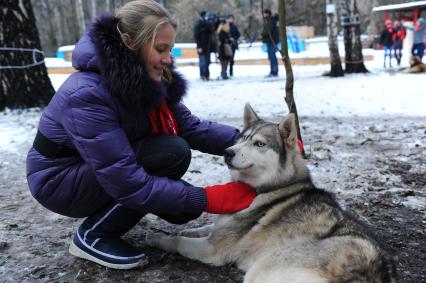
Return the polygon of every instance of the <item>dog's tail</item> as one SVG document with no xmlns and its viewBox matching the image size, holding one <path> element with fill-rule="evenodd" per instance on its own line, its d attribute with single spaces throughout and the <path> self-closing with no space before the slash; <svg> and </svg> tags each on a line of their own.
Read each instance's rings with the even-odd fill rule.
<svg viewBox="0 0 426 283">
<path fill-rule="evenodd" d="M 397 277 L 396 273 L 395 260 L 392 258 L 375 243 L 365 238 L 351 237 L 351 239 L 346 243 L 349 244 L 346 249 L 340 249 L 334 256 L 327 269 L 328 278 L 332 278 L 331 282 L 356 282 L 369 283 L 373 282 L 382 283 L 396 283 Z"/>
<path fill-rule="evenodd" d="M 394 259 L 388 255 L 380 252 L 376 258 L 372 259 L 368 267 L 365 271 L 365 277 L 364 282 L 371 282 L 392 283 L 396 283 L 397 279 L 396 268 Z"/>
</svg>

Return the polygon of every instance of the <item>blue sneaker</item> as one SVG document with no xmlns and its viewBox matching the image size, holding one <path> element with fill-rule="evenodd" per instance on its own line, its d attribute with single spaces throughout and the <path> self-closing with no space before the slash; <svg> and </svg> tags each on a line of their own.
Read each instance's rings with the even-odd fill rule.
<svg viewBox="0 0 426 283">
<path fill-rule="evenodd" d="M 71 243 L 69 249 L 70 254 L 99 264 L 103 266 L 115 269 L 131 269 L 139 266 L 143 266 L 147 264 L 148 260 L 144 253 L 139 249 L 132 246 L 119 238 L 97 238 L 91 243 L 82 239 L 78 231 L 77 231 L 72 242 Z"/>
<path fill-rule="evenodd" d="M 148 263 L 147 258 L 141 249 L 132 246 L 120 238 L 121 236 L 137 223 L 141 216 L 133 211 L 123 207 L 119 204 L 114 204 L 106 209 L 87 218 L 81 225 L 75 234 L 68 251 L 73 255 L 84 259 L 89 260 L 109 268 L 118 269 L 129 269 L 144 265 Z"/>
</svg>

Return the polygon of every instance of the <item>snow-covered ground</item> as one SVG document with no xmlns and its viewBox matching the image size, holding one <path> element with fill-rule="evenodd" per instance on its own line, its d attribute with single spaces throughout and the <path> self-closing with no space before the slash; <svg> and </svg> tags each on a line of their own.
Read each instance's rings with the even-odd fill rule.
<svg viewBox="0 0 426 283">
<path fill-rule="evenodd" d="M 366 66 L 372 72 L 368 74 L 356 74 L 334 79 L 320 76 L 329 69 L 329 65 L 302 66 L 298 65 L 293 66 L 294 78 L 294 94 L 300 116 L 368 116 L 395 115 L 426 116 L 426 98 L 424 86 L 426 82 L 425 75 L 413 75 L 405 73 L 396 67 L 383 69 L 382 51 L 375 51 L 375 60 L 366 62 Z M 193 66 L 182 66 L 177 68 L 189 80 L 189 91 L 184 102 L 193 112 L 202 117 L 208 118 L 221 117 L 240 117 L 245 102 L 250 102 L 254 108 L 264 115 L 269 116 L 285 113 L 284 97 L 285 73 L 283 66 L 280 66 L 280 78 L 267 79 L 263 78 L 269 71 L 269 65 L 235 65 L 234 70 L 235 76 L 229 81 L 217 80 L 221 71 L 219 64 L 212 64 L 210 68 L 212 80 L 206 83 L 198 79 L 199 75 L 198 68 Z M 58 88 L 68 75 L 50 75 L 54 88 Z M 404 63 L 402 67 L 407 67 Z"/>
<path fill-rule="evenodd" d="M 295 78 L 294 87 L 295 101 L 298 109 L 305 149 L 309 157 L 307 161 L 312 173 L 314 182 L 323 188 L 335 192 L 340 203 L 350 209 L 355 209 L 362 218 L 373 224 L 377 233 L 399 258 L 397 263 L 401 282 L 426 282 L 424 266 L 426 252 L 423 244 L 426 221 L 426 165 L 423 160 L 426 154 L 426 73 L 417 75 L 408 74 L 398 68 L 382 69 L 382 52 L 376 52 L 376 60 L 365 63 L 371 73 L 349 75 L 339 78 L 324 77 L 320 75 L 329 70 L 329 65 L 305 66 L 293 66 Z M 57 215 L 46 210 L 31 197 L 28 191 L 25 178 L 25 158 L 36 132 L 41 111 L 38 109 L 0 111 L 0 154 L 4 157 L 0 161 L 0 271 L 5 282 L 50 281 L 93 281 L 95 277 L 98 282 L 133 281 L 161 282 L 170 281 L 170 274 L 183 277 L 183 282 L 201 282 L 201 274 L 209 277 L 204 282 L 210 282 L 220 274 L 224 274 L 220 282 L 236 282 L 234 269 L 218 269 L 188 261 L 178 256 L 147 250 L 148 255 L 152 260 L 149 268 L 131 273 L 114 272 L 70 257 L 67 252 L 67 245 L 79 221 Z M 274 121 L 281 119 L 288 112 L 284 101 L 285 71 L 281 66 L 279 78 L 268 79 L 264 77 L 269 71 L 269 67 L 264 65 L 236 65 L 233 78 L 229 80 L 213 80 L 206 82 L 199 80 L 197 66 L 177 67 L 188 80 L 189 90 L 184 103 L 199 117 L 241 127 L 244 103 L 249 102 L 261 117 Z M 184 178 L 195 185 L 208 185 L 226 182 L 229 176 L 221 158 L 194 151 L 190 168 Z M 135 227 L 129 238 L 139 241 L 150 227 L 174 231 L 176 227 L 151 218 L 144 218 L 142 225 Z M 51 80 L 56 90 L 68 75 L 50 75 Z M 217 78 L 220 72 L 218 64 L 211 64 L 211 78 Z M 190 224 L 196 226 L 208 220 L 205 215 Z M 195 281 L 185 281 L 185 273 L 188 269 Z"/>
</svg>

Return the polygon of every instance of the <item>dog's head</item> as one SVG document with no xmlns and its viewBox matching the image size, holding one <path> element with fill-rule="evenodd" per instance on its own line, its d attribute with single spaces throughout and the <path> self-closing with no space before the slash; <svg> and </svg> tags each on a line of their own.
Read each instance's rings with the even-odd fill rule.
<svg viewBox="0 0 426 283">
<path fill-rule="evenodd" d="M 231 176 L 234 181 L 242 181 L 256 188 L 257 193 L 263 193 L 278 189 L 290 184 L 309 178 L 309 172 L 300 153 L 297 143 L 297 131 L 294 114 L 290 114 L 278 124 L 273 123 L 261 120 L 249 104 L 246 104 L 244 112 L 244 128 L 239 139 L 234 146 L 227 148 L 224 153 L 225 161 L 229 168 Z"/>
<path fill-rule="evenodd" d="M 410 59 L 409 64 L 410 62 L 410 67 L 413 67 L 418 65 L 422 63 L 422 62 L 419 57 L 415 56 L 411 56 Z"/>
</svg>

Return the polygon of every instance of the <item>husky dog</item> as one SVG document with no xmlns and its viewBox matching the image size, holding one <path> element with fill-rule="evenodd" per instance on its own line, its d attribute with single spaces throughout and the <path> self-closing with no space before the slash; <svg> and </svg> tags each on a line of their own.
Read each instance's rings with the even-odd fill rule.
<svg viewBox="0 0 426 283">
<path fill-rule="evenodd" d="M 267 122 L 260 118 L 247 103 L 244 115 L 244 129 L 237 143 L 225 151 L 225 160 L 233 179 L 247 183 L 256 188 L 257 196 L 248 208 L 237 213 L 219 216 L 213 225 L 183 231 L 180 236 L 158 234 L 147 234 L 147 244 L 171 252 L 176 252 L 186 257 L 216 266 L 233 263 L 246 272 L 244 282 L 268 283 L 273 282 L 309 283 L 336 282 L 395 282 L 395 267 L 391 258 L 382 250 L 363 225 L 340 208 L 331 194 L 315 187 L 297 145 L 297 132 L 294 115 L 290 114 L 278 124 Z"/>
<path fill-rule="evenodd" d="M 415 56 L 412 56 L 410 59 L 410 67 L 408 71 L 410 73 L 419 73 L 426 72 L 426 64 L 422 63 L 422 62 L 419 57 Z"/>
</svg>

